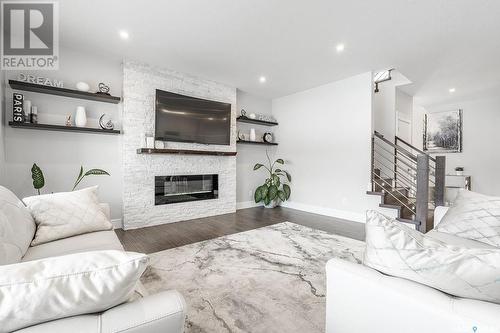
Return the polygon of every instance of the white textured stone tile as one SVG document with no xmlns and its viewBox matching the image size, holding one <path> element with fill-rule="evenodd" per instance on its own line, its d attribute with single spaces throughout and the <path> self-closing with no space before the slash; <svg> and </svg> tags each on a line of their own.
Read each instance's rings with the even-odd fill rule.
<svg viewBox="0 0 500 333">
<path fill-rule="evenodd" d="M 224 156 L 166 155 L 141 155 L 136 153 L 136 149 L 144 147 L 141 141 L 142 134 L 154 134 L 154 120 L 155 90 L 159 89 L 201 98 L 231 103 L 231 144 L 227 146 L 212 146 L 170 142 L 166 144 L 168 148 L 203 150 L 236 151 L 236 89 L 216 82 L 169 70 L 155 67 L 131 61 L 125 61 L 123 68 L 124 73 L 123 92 L 123 220 L 125 229 L 135 228 L 179 221 L 234 212 L 236 208 L 236 158 Z M 154 176 L 183 175 L 186 174 L 219 174 L 219 199 L 154 206 Z"/>
</svg>

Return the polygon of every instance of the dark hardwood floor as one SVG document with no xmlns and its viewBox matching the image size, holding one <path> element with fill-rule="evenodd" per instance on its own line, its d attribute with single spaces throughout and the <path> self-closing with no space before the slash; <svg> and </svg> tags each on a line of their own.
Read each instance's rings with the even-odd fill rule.
<svg viewBox="0 0 500 333">
<path fill-rule="evenodd" d="M 251 208 L 239 210 L 234 213 L 167 224 L 125 231 L 119 228 L 115 231 L 126 250 L 147 253 L 151 253 L 235 233 L 241 232 L 266 226 L 287 221 L 322 230 L 336 234 L 364 241 L 364 224 L 305 212 L 288 208 L 279 207 L 272 209 L 266 209 L 262 207 Z"/>
</svg>

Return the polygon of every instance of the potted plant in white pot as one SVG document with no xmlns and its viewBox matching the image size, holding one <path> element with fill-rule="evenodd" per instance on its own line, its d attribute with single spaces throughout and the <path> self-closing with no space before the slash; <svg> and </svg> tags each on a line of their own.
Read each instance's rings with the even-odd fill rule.
<svg viewBox="0 0 500 333">
<path fill-rule="evenodd" d="M 275 168 L 276 165 L 284 165 L 285 163 L 283 159 L 278 159 L 272 163 L 266 150 L 267 161 L 268 159 L 268 165 L 257 163 L 253 169 L 256 170 L 262 168 L 266 169 L 270 176 L 265 180 L 264 184 L 258 187 L 255 191 L 254 198 L 256 203 L 263 202 L 266 208 L 274 208 L 281 202 L 289 199 L 291 193 L 291 189 L 289 185 L 291 181 L 291 175 L 285 170 L 279 168 Z"/>
</svg>

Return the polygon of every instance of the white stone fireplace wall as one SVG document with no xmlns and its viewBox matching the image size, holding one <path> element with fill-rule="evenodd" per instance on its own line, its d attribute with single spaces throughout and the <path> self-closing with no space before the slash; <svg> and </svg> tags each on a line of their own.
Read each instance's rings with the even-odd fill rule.
<svg viewBox="0 0 500 333">
<path fill-rule="evenodd" d="M 155 93 L 156 89 L 217 101 L 231 103 L 231 144 L 227 146 L 193 144 L 166 142 L 166 148 L 174 148 L 200 150 L 236 151 L 236 89 L 219 83 L 168 70 L 130 61 L 125 61 L 123 67 L 124 76 L 123 85 L 123 224 L 125 229 L 130 229 L 234 212 L 236 208 L 236 158 L 231 156 L 185 155 L 161 154 L 137 154 L 137 149 L 145 146 L 141 139 L 144 134 L 154 134 L 155 106 Z M 154 206 L 154 177 L 170 175 L 192 175 L 195 174 L 219 174 L 219 199 L 206 200 Z"/>
</svg>

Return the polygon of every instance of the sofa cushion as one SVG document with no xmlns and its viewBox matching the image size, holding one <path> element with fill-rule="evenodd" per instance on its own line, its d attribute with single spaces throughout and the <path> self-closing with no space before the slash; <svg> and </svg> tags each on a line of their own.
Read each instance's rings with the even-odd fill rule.
<svg viewBox="0 0 500 333">
<path fill-rule="evenodd" d="M 490 249 L 480 248 L 469 248 L 447 244 L 427 236 L 395 220 L 390 219 L 374 211 L 369 211 L 367 215 L 366 228 L 366 248 L 363 261 L 365 265 L 389 275 L 404 278 L 430 286 L 452 295 L 468 298 L 500 303 L 500 285 L 498 279 L 500 275 L 500 249 L 495 247 Z"/>
<path fill-rule="evenodd" d="M 97 199 L 97 186 L 71 192 L 63 192 L 30 197 L 23 199 L 34 218 L 37 225 L 37 230 L 34 238 L 32 242 L 33 246 L 60 239 L 86 233 L 104 230 L 110 230 L 113 228 L 111 223 L 102 210 Z"/>
<path fill-rule="evenodd" d="M 15 263 L 20 261 L 22 257 L 26 252 L 35 233 L 36 227 L 35 223 L 30 213 L 25 206 L 11 191 L 0 185 L 0 265 Z"/>
<path fill-rule="evenodd" d="M 0 332 L 7 332 L 43 322 L 78 315 L 103 311 L 126 301 L 131 297 L 138 281 L 148 264 L 148 257 L 143 254 L 120 251 L 94 251 L 13 264 L 0 266 L 0 328 Z"/>
<path fill-rule="evenodd" d="M 450 207 L 436 228 L 437 231 L 453 234 L 461 237 L 479 241 L 498 247 L 500 247 L 500 197 L 493 197 L 461 189 L 459 192 L 453 206 Z"/>
<path fill-rule="evenodd" d="M 118 238 L 113 230 L 106 231 L 101 231 L 84 234 L 58 240 L 31 247 L 30 246 L 21 261 L 28 261 L 70 254 L 90 251 L 113 250 L 124 250 Z"/>
</svg>

